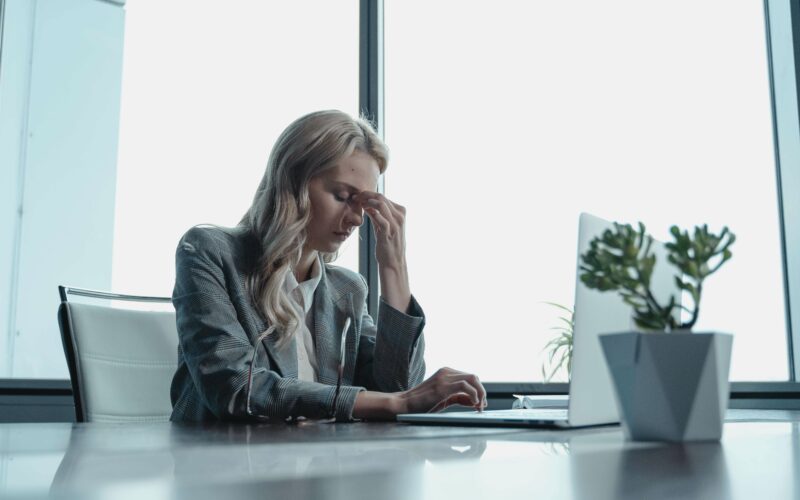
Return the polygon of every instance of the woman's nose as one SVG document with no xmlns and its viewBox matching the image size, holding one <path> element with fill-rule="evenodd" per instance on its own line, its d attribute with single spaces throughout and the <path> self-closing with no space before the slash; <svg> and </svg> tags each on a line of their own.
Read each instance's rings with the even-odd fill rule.
<svg viewBox="0 0 800 500">
<path fill-rule="evenodd" d="M 345 221 L 349 226 L 353 226 L 358 227 L 363 223 L 363 210 L 359 204 L 352 202 L 347 204 L 346 212 L 345 217 Z"/>
</svg>

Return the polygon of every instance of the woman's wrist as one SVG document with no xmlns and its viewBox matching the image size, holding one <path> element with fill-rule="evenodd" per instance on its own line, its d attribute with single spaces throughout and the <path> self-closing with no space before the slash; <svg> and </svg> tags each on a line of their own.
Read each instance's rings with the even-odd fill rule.
<svg viewBox="0 0 800 500">
<path fill-rule="evenodd" d="M 407 277 L 407 262 L 405 258 L 400 259 L 395 259 L 390 262 L 392 263 L 386 263 L 378 262 L 379 268 L 379 272 L 393 273 L 393 274 L 401 276 L 406 275 Z"/>
<path fill-rule="evenodd" d="M 389 420 L 394 418 L 397 414 L 406 413 L 407 407 L 406 402 L 401 393 L 386 393 L 371 391 L 362 391 L 357 394 L 353 411 L 353 417 L 361 419 L 374 419 Z"/>
<path fill-rule="evenodd" d="M 390 287 L 400 290 L 409 288 L 409 276 L 407 267 L 403 263 L 403 265 L 396 267 L 379 266 L 378 272 L 382 283 L 386 283 Z"/>
<path fill-rule="evenodd" d="M 387 303 L 396 309 L 402 312 L 406 312 L 410 304 L 411 295 L 407 269 L 403 266 L 402 268 L 387 268 L 379 266 L 379 271 L 381 287 L 381 295 Z"/>
<path fill-rule="evenodd" d="M 392 393 L 393 398 L 392 402 L 393 408 L 395 415 L 409 413 L 408 401 L 406 397 L 406 392 Z"/>
</svg>

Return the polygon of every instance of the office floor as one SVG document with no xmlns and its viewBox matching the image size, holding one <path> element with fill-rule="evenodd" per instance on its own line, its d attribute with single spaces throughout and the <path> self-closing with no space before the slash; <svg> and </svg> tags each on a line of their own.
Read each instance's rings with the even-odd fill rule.
<svg viewBox="0 0 800 500">
<path fill-rule="evenodd" d="M 412 426 L 394 423 L 231 425 L 192 426 L 167 424 L 106 425 L 102 424 L 0 424 L 0 496 L 83 498 L 349 498 L 503 498 L 515 496 L 545 498 L 798 498 L 800 493 L 800 412 L 783 411 L 731 410 L 721 443 L 666 444 L 626 442 L 619 427 L 566 431 Z"/>
</svg>

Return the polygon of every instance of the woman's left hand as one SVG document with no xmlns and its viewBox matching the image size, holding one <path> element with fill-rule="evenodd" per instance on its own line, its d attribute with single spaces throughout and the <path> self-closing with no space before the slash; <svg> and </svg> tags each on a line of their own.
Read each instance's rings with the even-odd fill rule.
<svg viewBox="0 0 800 500">
<path fill-rule="evenodd" d="M 405 253 L 405 223 L 406 209 L 402 206 L 393 202 L 380 193 L 363 191 L 354 197 L 367 214 L 372 222 L 376 232 L 376 256 L 380 278 L 382 298 L 391 306 L 397 310 L 406 312 L 410 304 L 411 296 Z"/>
<path fill-rule="evenodd" d="M 370 218 L 376 231 L 376 257 L 380 267 L 397 271 L 405 271 L 406 262 L 405 255 L 405 221 L 406 211 L 405 207 L 391 201 L 382 194 L 375 192 L 362 191 L 354 197 Z"/>
</svg>

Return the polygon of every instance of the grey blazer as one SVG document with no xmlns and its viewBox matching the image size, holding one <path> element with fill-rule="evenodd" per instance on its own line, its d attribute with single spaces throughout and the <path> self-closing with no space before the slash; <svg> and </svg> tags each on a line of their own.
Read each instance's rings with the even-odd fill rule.
<svg viewBox="0 0 800 500">
<path fill-rule="evenodd" d="M 357 393 L 365 389 L 387 392 L 406 390 L 420 383 L 424 376 L 424 313 L 413 298 L 407 315 L 380 301 L 377 325 L 366 309 L 367 284 L 359 273 L 325 264 L 314 297 L 314 334 L 319 382 L 298 381 L 295 339 L 280 349 L 272 335 L 264 339 L 253 369 L 251 409 L 254 414 L 282 419 L 299 416 L 318 418 L 334 414 L 340 420 L 350 420 Z M 196 227 L 189 230 L 180 241 L 176 253 L 176 281 L 172 299 L 175 308 L 179 340 L 177 369 L 171 385 L 172 421 L 242 420 L 250 418 L 246 411 L 246 386 L 255 340 L 268 327 L 250 299 L 245 287 L 245 277 L 257 260 L 260 244 L 253 236 L 238 228 Z M 341 330 L 348 315 L 352 321 L 347 338 L 343 381 L 336 407 L 332 409 L 338 370 Z"/>
</svg>

